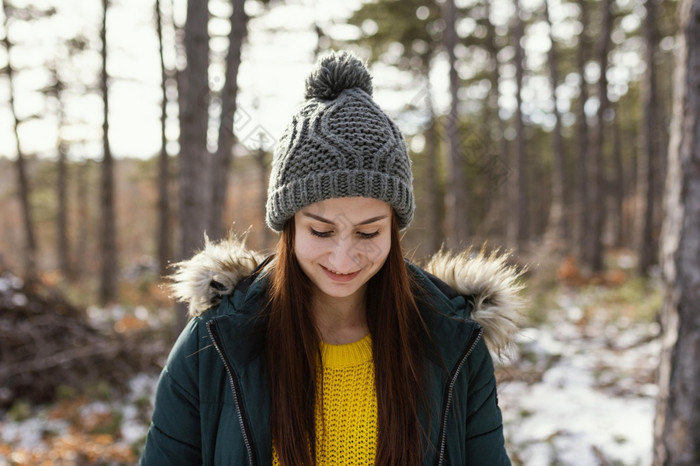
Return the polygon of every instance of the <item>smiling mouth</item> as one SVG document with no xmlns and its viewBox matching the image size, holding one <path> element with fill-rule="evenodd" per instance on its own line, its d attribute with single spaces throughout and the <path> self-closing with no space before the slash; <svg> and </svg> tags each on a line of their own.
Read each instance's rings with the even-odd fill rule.
<svg viewBox="0 0 700 466">
<path fill-rule="evenodd" d="M 351 280 L 357 276 L 360 272 L 359 270 L 354 272 L 348 273 L 342 273 L 336 272 L 323 266 L 321 266 L 324 271 L 328 277 L 335 281 L 342 282 L 346 282 Z"/>
</svg>

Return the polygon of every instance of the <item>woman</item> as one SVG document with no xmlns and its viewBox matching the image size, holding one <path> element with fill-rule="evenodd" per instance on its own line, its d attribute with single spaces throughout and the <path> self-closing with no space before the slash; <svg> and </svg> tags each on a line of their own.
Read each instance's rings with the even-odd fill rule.
<svg viewBox="0 0 700 466">
<path fill-rule="evenodd" d="M 403 259 L 399 231 L 409 226 L 414 210 L 411 167 L 404 141 L 395 123 L 373 102 L 371 79 L 364 65 L 352 55 L 341 51 L 320 59 L 306 82 L 306 99 L 276 147 L 268 193 L 266 220 L 269 227 L 281 233 L 275 255 L 262 259 L 235 238 L 217 244 L 207 243 L 204 251 L 178 267 L 173 288 L 178 299 L 189 302 L 191 319 L 172 350 L 158 386 L 152 422 L 141 464 L 330 465 L 353 464 L 404 465 L 452 464 L 495 465 L 510 464 L 505 450 L 492 362 L 485 341 L 497 352 L 506 346 L 519 309 L 517 272 L 505 265 L 505 258 L 440 254 L 423 270 Z"/>
</svg>

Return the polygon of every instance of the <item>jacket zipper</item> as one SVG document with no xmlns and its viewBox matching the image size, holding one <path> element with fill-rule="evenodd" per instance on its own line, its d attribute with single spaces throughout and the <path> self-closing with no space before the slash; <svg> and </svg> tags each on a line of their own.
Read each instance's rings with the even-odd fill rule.
<svg viewBox="0 0 700 466">
<path fill-rule="evenodd" d="M 439 443 L 440 447 L 437 460 L 437 466 L 441 466 L 444 461 L 444 457 L 446 440 L 446 436 L 448 413 L 452 402 L 454 386 L 464 364 L 474 349 L 481 338 L 484 330 L 480 328 L 472 333 L 471 344 L 467 345 L 466 350 L 462 355 L 449 381 L 447 394 L 443 412 L 440 439 Z"/>
<path fill-rule="evenodd" d="M 221 349 L 221 345 L 215 328 L 215 324 L 212 320 L 207 323 L 207 329 L 212 342 L 218 353 L 224 365 L 234 397 L 235 405 L 239 415 L 238 417 L 243 439 L 248 455 L 250 466 L 255 466 L 256 462 L 253 450 L 250 439 L 248 424 L 243 408 L 242 400 L 240 398 L 240 388 L 235 377 L 233 368 Z"/>
</svg>

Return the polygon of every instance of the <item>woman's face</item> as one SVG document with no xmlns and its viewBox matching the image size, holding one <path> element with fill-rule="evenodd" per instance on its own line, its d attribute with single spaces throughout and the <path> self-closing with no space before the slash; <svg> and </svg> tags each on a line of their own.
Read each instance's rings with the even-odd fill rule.
<svg viewBox="0 0 700 466">
<path fill-rule="evenodd" d="M 388 203 L 372 198 L 353 197 L 329 199 L 306 206 L 295 214 L 295 241 L 294 250 L 298 262 L 317 290 L 327 297 L 339 299 L 356 297 L 360 298 L 368 281 L 381 267 L 387 258 L 391 245 L 391 208 Z"/>
</svg>

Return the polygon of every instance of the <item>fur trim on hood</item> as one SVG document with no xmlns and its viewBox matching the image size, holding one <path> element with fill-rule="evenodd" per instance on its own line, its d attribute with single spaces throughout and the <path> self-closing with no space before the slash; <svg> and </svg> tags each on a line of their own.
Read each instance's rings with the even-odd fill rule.
<svg viewBox="0 0 700 466">
<path fill-rule="evenodd" d="M 188 303 L 188 317 L 196 317 L 221 301 L 221 297 L 232 293 L 238 282 L 251 274 L 263 259 L 261 255 L 245 246 L 245 236 L 239 237 L 232 234 L 227 239 L 212 243 L 205 235 L 205 245 L 203 250 L 190 259 L 174 264 L 175 273 L 168 277 L 171 282 L 168 287 L 177 301 Z"/>
<path fill-rule="evenodd" d="M 519 280 L 523 273 L 507 263 L 508 255 L 495 252 L 487 256 L 483 251 L 474 255 L 470 249 L 459 254 L 453 254 L 443 251 L 439 252 L 428 261 L 425 270 L 439 278 L 459 293 L 473 298 L 474 306 L 471 317 L 483 327 L 485 340 L 490 350 L 500 356 L 508 349 L 514 336 L 518 332 L 524 302 L 520 295 L 523 286 Z M 264 258 L 259 254 L 245 247 L 245 238 L 232 235 L 227 239 L 213 243 L 206 237 L 204 249 L 191 259 L 174 264 L 176 271 L 171 277 L 170 290 L 177 301 L 189 303 L 189 317 L 197 316 L 221 301 L 222 296 L 232 293 L 237 283 L 252 273 Z"/>
<path fill-rule="evenodd" d="M 501 357 L 511 346 L 514 336 L 520 331 L 524 304 L 524 300 L 520 294 L 524 287 L 520 280 L 525 271 L 508 264 L 509 254 L 502 254 L 497 250 L 487 255 L 483 249 L 476 255 L 471 248 L 458 254 L 441 251 L 433 256 L 427 263 L 425 270 L 439 278 L 460 294 L 471 297 L 475 303 L 471 318 L 482 326 L 486 343 L 490 350 Z"/>
</svg>

